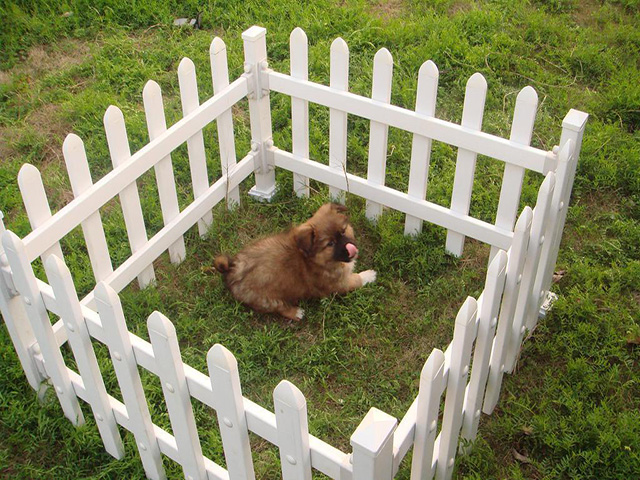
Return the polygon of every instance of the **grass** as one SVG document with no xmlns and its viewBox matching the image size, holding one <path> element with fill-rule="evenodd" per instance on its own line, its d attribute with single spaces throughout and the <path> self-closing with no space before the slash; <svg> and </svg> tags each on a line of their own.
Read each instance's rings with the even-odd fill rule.
<svg viewBox="0 0 640 480">
<path fill-rule="evenodd" d="M 431 58 L 441 70 L 436 116 L 459 122 L 467 77 L 479 70 L 489 83 L 483 130 L 508 137 L 516 92 L 530 83 L 538 93 L 540 105 L 532 144 L 546 150 L 558 143 L 562 118 L 571 107 L 590 113 L 557 269 L 566 271 L 554 288 L 561 298 L 525 345 L 517 374 L 506 377 L 497 411 L 481 419 L 479 438 L 471 455 L 458 461 L 456 478 L 632 478 L 640 468 L 639 359 L 640 325 L 640 77 L 637 52 L 640 48 L 638 1 L 464 1 L 315 2 L 307 7 L 291 1 L 219 3 L 100 0 L 63 3 L 18 1 L 0 6 L 0 139 L 0 204 L 8 227 L 22 237 L 30 231 L 16 182 L 18 168 L 27 161 L 40 168 L 54 212 L 72 198 L 61 155 L 61 142 L 69 131 L 84 139 L 95 181 L 111 169 L 102 124 L 103 111 L 112 103 L 123 110 L 133 152 L 148 141 L 140 97 L 145 81 L 155 79 L 162 87 L 169 125 L 181 117 L 176 71 L 180 59 L 188 55 L 196 64 L 201 100 L 212 94 L 208 60 L 208 43 L 218 34 L 227 44 L 232 79 L 242 72 L 241 32 L 253 23 L 267 27 L 269 62 L 276 70 L 288 72 L 288 35 L 295 26 L 303 27 L 309 37 L 310 79 L 328 84 L 330 45 L 335 37 L 343 36 L 350 48 L 350 90 L 369 96 L 373 54 L 386 46 L 394 57 L 393 103 L 413 109 L 418 68 Z M 272 390 L 282 377 L 293 381 L 308 397 L 311 433 L 347 451 L 349 434 L 372 405 L 400 418 L 416 392 L 419 369 L 433 347 L 443 348 L 450 340 L 455 312 L 466 296 L 480 294 L 488 248 L 470 241 L 461 260 L 445 256 L 443 229 L 428 227 L 415 241 L 402 237 L 402 216 L 389 212 L 375 227 L 364 220 L 362 200 L 348 198 L 361 246 L 360 268 L 376 268 L 380 281 L 352 295 L 305 303 L 308 319 L 294 326 L 271 316 L 255 315 L 233 301 L 217 277 L 205 269 L 218 251 L 234 252 L 251 239 L 303 220 L 327 197 L 324 189 L 307 201 L 292 197 L 290 175 L 278 174 L 279 192 L 273 204 L 254 204 L 243 194 L 243 206 L 231 214 L 217 207 L 213 229 L 202 242 L 192 230 L 187 235 L 188 258 L 182 265 L 172 266 L 165 255 L 156 263 L 157 287 L 141 291 L 131 286 L 121 293 L 131 331 L 147 339 L 146 317 L 157 308 L 175 323 L 185 362 L 204 372 L 207 348 L 220 341 L 237 355 L 245 395 L 270 409 Z M 90 412 L 87 426 L 76 430 L 63 418 L 55 396 L 49 395 L 42 406 L 26 382 L 4 327 L 0 331 L 0 476 L 10 478 L 138 478 L 144 475 L 130 434 L 125 437 L 127 458 L 114 461 L 104 451 Z M 480 157 L 471 208 L 473 216 L 493 222 L 503 165 Z M 456 151 L 436 141 L 433 148 L 428 200 L 449 205 Z M 390 129 L 387 183 L 396 189 L 407 188 L 410 135 Z M 130 255 L 116 199 L 101 210 L 115 266 Z M 80 292 L 93 287 L 79 228 L 62 245 Z M 361 174 L 366 172 L 368 122 L 349 117 L 349 170 Z M 328 154 L 328 110 L 311 106 L 311 156 L 326 163 Z M 271 101 L 275 144 L 288 149 L 291 142 L 290 101 L 274 93 Z M 205 454 L 222 463 L 215 414 L 194 402 Z M 162 226 L 152 173 L 138 182 L 149 234 Z M 254 437 L 254 460 L 262 478 L 276 478 L 279 467 L 277 450 Z M 143 375 L 154 422 L 170 430 L 158 379 Z M 191 200 L 186 147 L 172 154 L 181 207 Z M 249 150 L 248 108 L 242 103 L 234 112 L 238 153 Z M 215 126 L 204 130 L 211 179 L 220 175 Z M 172 28 L 172 19 L 202 12 L 203 30 Z M 521 205 L 533 205 L 541 177 L 526 174 Z M 96 347 L 109 392 L 119 395 L 104 347 Z M 170 476 L 181 477 L 180 467 L 166 460 Z"/>
</svg>

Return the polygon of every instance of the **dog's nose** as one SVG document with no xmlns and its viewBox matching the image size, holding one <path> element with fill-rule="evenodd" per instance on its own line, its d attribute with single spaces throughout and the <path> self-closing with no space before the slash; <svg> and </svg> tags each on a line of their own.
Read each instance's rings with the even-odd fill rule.
<svg viewBox="0 0 640 480">
<path fill-rule="evenodd" d="M 346 247 L 350 259 L 355 257 L 357 255 L 358 251 L 357 247 L 352 243 L 348 243 L 345 245 L 345 249 Z"/>
</svg>

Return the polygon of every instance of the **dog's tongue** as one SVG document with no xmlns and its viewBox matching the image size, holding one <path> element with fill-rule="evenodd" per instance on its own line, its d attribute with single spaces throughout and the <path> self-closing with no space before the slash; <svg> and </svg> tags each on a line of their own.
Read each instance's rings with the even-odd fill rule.
<svg viewBox="0 0 640 480">
<path fill-rule="evenodd" d="M 354 258 L 358 252 L 358 250 L 356 246 L 355 245 L 351 243 L 347 243 L 345 246 L 348 252 L 349 258 Z"/>
</svg>

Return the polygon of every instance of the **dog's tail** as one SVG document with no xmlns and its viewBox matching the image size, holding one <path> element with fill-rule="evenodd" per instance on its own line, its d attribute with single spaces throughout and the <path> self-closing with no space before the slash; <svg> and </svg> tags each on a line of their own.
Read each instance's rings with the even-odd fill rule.
<svg viewBox="0 0 640 480">
<path fill-rule="evenodd" d="M 214 265 L 217 271 L 223 274 L 227 274 L 232 266 L 232 259 L 227 255 L 217 255 L 214 261 Z"/>
</svg>

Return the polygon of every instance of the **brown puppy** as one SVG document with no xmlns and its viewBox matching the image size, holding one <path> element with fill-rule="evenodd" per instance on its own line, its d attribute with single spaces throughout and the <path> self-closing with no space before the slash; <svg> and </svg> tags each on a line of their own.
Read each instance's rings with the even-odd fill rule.
<svg viewBox="0 0 640 480">
<path fill-rule="evenodd" d="M 289 319 L 298 320 L 303 319 L 304 311 L 296 306 L 301 299 L 324 297 L 334 293 L 346 293 L 376 280 L 376 272 L 371 269 L 356 275 L 353 271 L 358 251 L 355 242 L 353 229 L 345 215 L 346 207 L 338 204 L 325 204 L 306 222 L 286 232 L 262 239 L 248 246 L 232 259 L 224 254 L 215 258 L 215 268 L 223 274 L 226 285 L 237 300 L 259 312 L 275 312 Z"/>
</svg>

